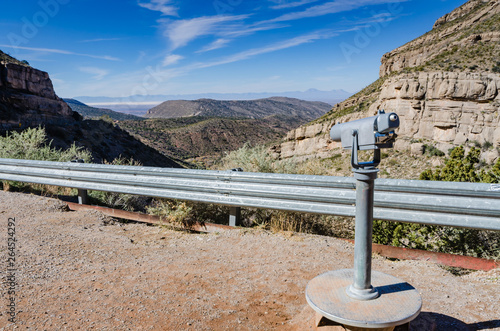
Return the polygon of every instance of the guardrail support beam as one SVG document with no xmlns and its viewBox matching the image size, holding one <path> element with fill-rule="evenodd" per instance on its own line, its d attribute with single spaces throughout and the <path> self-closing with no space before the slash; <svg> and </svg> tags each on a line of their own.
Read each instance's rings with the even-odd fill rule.
<svg viewBox="0 0 500 331">
<path fill-rule="evenodd" d="M 241 207 L 233 206 L 231 206 L 230 209 L 229 226 L 241 226 Z M 236 172 L 243 172 L 243 169 L 241 168 L 233 168 L 235 169 L 231 169 L 231 171 Z"/>
<path fill-rule="evenodd" d="M 88 191 L 83 189 L 78 189 L 78 203 L 81 204 L 88 204 Z"/>
<path fill-rule="evenodd" d="M 232 226 L 241 226 L 241 207 L 239 207 L 231 206 L 230 208 L 229 225 Z"/>
</svg>

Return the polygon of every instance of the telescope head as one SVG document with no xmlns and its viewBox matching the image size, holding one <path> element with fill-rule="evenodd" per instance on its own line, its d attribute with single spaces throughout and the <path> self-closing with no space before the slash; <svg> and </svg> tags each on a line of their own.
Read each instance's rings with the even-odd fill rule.
<svg viewBox="0 0 500 331">
<path fill-rule="evenodd" d="M 353 155 L 356 159 L 352 161 L 354 168 L 373 166 L 377 166 L 380 161 L 380 149 L 385 148 L 392 148 L 396 137 L 394 130 L 400 126 L 399 116 L 395 113 L 386 113 L 382 110 L 379 110 L 378 115 L 335 125 L 330 129 L 330 136 L 332 140 L 341 142 L 343 149 L 352 149 Z M 375 157 L 374 161 L 367 163 L 357 163 L 357 151 L 359 150 L 375 150 Z"/>
</svg>

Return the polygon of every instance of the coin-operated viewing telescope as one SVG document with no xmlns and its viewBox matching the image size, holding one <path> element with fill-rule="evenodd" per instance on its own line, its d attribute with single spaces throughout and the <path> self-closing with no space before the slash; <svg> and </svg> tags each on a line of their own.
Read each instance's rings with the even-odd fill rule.
<svg viewBox="0 0 500 331">
<path fill-rule="evenodd" d="M 343 149 L 352 149 L 351 161 L 352 165 L 355 169 L 360 168 L 376 167 L 380 162 L 380 149 L 385 148 L 392 148 L 396 137 L 394 130 L 399 127 L 400 122 L 397 114 L 392 112 L 386 114 L 384 110 L 379 110 L 378 115 L 349 122 L 334 125 L 331 129 L 330 134 L 331 139 L 335 141 L 341 141 Z M 358 162 L 358 150 L 374 150 L 374 159 L 370 162 Z"/>
<path fill-rule="evenodd" d="M 352 149 L 351 162 L 356 183 L 355 224 L 354 269 L 342 269 L 325 272 L 311 280 L 306 287 L 306 299 L 309 304 L 319 315 L 317 326 L 321 325 L 322 318 L 342 325 L 361 330 L 387 330 L 392 327 L 406 323 L 412 320 L 420 313 L 422 302 L 420 295 L 417 290 L 401 279 L 376 271 L 372 271 L 372 240 L 374 209 L 374 191 L 380 160 L 380 149 L 393 147 L 396 136 L 394 130 L 399 127 L 400 122 L 397 113 L 386 113 L 382 110 L 375 116 L 335 125 L 331 128 L 330 135 L 332 140 L 341 142 L 343 149 Z M 374 150 L 374 159 L 370 162 L 358 162 L 358 150 Z"/>
</svg>

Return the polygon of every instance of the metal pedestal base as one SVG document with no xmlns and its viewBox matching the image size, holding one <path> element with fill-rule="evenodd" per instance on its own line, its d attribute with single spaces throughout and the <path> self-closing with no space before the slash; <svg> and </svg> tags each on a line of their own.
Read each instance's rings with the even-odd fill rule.
<svg viewBox="0 0 500 331">
<path fill-rule="evenodd" d="M 420 312 L 422 304 L 421 296 L 414 287 L 400 279 L 377 271 L 372 271 L 372 284 L 378 291 L 380 297 L 370 300 L 359 300 L 351 298 L 345 290 L 353 283 L 354 269 L 344 269 L 327 272 L 316 277 L 309 282 L 306 289 L 306 299 L 310 306 L 321 315 L 335 322 L 348 326 L 371 329 L 379 329 L 401 325 L 413 320 Z"/>
</svg>

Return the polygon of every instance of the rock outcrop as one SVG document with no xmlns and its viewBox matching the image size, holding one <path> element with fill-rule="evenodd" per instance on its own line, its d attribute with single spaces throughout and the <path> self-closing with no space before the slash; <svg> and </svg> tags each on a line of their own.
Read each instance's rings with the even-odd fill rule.
<svg viewBox="0 0 500 331">
<path fill-rule="evenodd" d="M 473 0 L 437 21 L 433 31 L 385 55 L 382 59 L 379 83 L 369 91 L 363 91 L 334 107 L 331 112 L 319 120 L 288 133 L 286 141 L 272 150 L 277 157 L 286 158 L 294 156 L 301 158 L 314 157 L 327 157 L 332 155 L 332 151 L 341 145 L 329 140 L 329 129 L 337 122 L 343 122 L 374 115 L 379 108 L 389 112 L 394 111 L 400 115 L 401 125 L 397 132 L 399 137 L 395 147 L 402 150 L 417 152 L 421 150 L 416 144 L 429 143 L 444 151 L 467 142 L 496 147 L 486 151 L 482 156 L 487 162 L 493 162 L 499 157 L 500 145 L 500 77 L 499 70 L 433 70 L 432 59 L 454 56 L 444 44 L 451 41 L 445 36 L 454 36 L 457 42 L 470 43 L 467 51 L 476 52 L 486 45 L 492 49 L 500 49 L 499 14 L 500 2 Z M 481 32 L 462 39 L 458 38 L 465 28 Z M 488 29 L 497 31 L 485 31 L 484 21 L 487 21 Z M 460 63 L 457 57 L 457 63 L 448 58 L 449 64 Z M 473 42 L 478 35 L 481 42 Z M 417 70 L 413 70 L 415 66 L 422 66 Z"/>
<path fill-rule="evenodd" d="M 37 126 L 43 124 L 64 124 L 70 122 L 74 122 L 78 117 L 62 99 L 58 98 L 54 91 L 49 75 L 45 72 L 30 67 L 12 63 L 0 63 L 0 128 L 4 131 L 14 127 L 18 127 Z"/>
<path fill-rule="evenodd" d="M 482 0 L 471 0 L 462 6 L 438 19 L 434 25 L 433 30 L 414 40 L 384 55 L 381 60 L 380 77 L 408 68 L 434 65 L 436 70 L 440 67 L 444 69 L 454 64 L 461 67 L 456 70 L 461 70 L 468 65 L 475 64 L 484 69 L 491 69 L 491 64 L 499 60 L 493 56 L 488 56 L 490 50 L 499 54 L 500 31 L 498 31 L 498 16 L 500 12 L 500 3 L 495 0 L 486 1 Z M 471 48 L 484 48 L 474 54 L 467 54 Z"/>
</svg>

